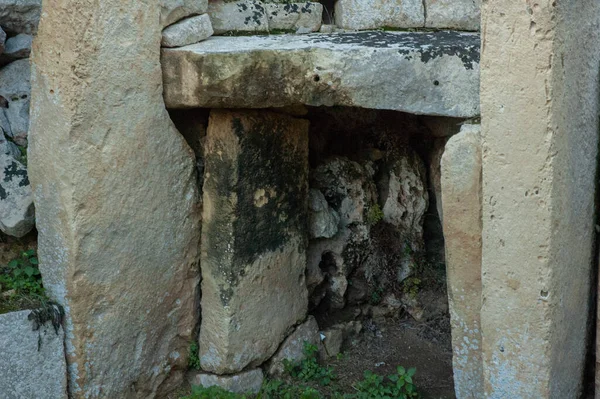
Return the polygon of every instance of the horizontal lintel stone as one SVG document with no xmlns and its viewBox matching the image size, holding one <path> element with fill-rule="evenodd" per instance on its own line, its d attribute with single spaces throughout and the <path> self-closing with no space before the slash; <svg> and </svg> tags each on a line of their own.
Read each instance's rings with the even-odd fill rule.
<svg viewBox="0 0 600 399">
<path fill-rule="evenodd" d="M 162 59 L 165 101 L 168 108 L 258 108 L 281 107 L 297 104 L 317 106 L 354 106 L 366 108 L 394 110 L 418 114 L 460 117 L 472 117 L 479 114 L 479 35 L 475 33 L 447 32 L 371 32 L 331 34 L 285 35 L 225 37 L 212 37 L 201 43 L 174 49 L 162 49 Z"/>
</svg>

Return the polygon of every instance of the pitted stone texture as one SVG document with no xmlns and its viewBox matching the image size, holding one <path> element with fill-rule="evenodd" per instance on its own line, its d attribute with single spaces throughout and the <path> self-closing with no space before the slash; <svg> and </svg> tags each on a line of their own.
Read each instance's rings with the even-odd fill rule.
<svg viewBox="0 0 600 399">
<path fill-rule="evenodd" d="M 481 122 L 483 154 L 483 227 L 482 268 L 483 300 L 481 318 L 486 398 L 575 398 L 581 395 L 589 346 L 585 343 L 590 331 L 590 291 L 597 289 L 590 276 L 596 273 L 594 264 L 596 197 L 597 190 L 600 72 L 600 2 L 534 2 L 529 9 L 525 3 L 503 0 L 482 2 L 482 46 L 485 55 L 482 61 Z"/>
<path fill-rule="evenodd" d="M 35 223 L 35 214 L 33 201 L 33 197 L 25 166 L 11 155 L 8 154 L 10 149 L 7 144 L 5 153 L 0 153 L 0 231 L 11 236 L 18 237 L 22 237 L 32 230 Z"/>
<path fill-rule="evenodd" d="M 162 39 L 161 44 L 165 47 L 179 47 L 199 42 L 204 40 L 213 35 L 213 31 L 210 19 L 207 13 L 202 15 L 187 18 L 172 25 L 164 29 L 162 33 Z"/>
<path fill-rule="evenodd" d="M 338 231 L 338 225 L 340 221 L 340 215 L 332 208 L 329 205 L 323 194 L 318 189 L 310 189 L 309 194 L 310 224 L 310 238 L 332 238 Z"/>
<path fill-rule="evenodd" d="M 25 33 L 29 34 L 37 32 L 37 26 L 40 18 L 41 8 L 41 0 L 0 0 L 0 26 L 9 33 Z"/>
<path fill-rule="evenodd" d="M 268 108 L 303 104 L 315 106 L 357 106 L 365 108 L 394 110 L 419 114 L 471 117 L 479 114 L 479 36 L 472 33 L 445 32 L 423 33 L 397 32 L 359 32 L 340 34 L 281 35 L 261 36 L 214 37 L 202 43 L 175 49 L 163 49 L 162 59 L 165 87 L 165 101 L 169 108 Z"/>
<path fill-rule="evenodd" d="M 43 0 L 44 13 L 33 48 L 32 105 L 28 166 L 36 203 L 40 266 L 46 290 L 51 298 L 64 306 L 70 396 L 77 398 L 144 398 L 167 397 L 172 386 L 182 381 L 187 365 L 188 348 L 197 319 L 198 249 L 200 225 L 199 202 L 193 153 L 171 122 L 162 100 L 161 74 L 159 46 L 161 33 L 158 2 L 143 0 L 124 3 L 118 0 L 68 3 L 75 7 L 66 19 L 63 0 Z"/>
<path fill-rule="evenodd" d="M 425 213 L 428 208 L 429 200 L 426 179 L 426 169 L 422 161 L 416 152 L 408 148 L 400 154 L 390 154 L 384 162 L 377 185 L 379 190 L 379 198 L 384 221 L 398 228 L 405 233 L 413 251 L 422 250 L 423 240 L 423 224 Z"/>
<path fill-rule="evenodd" d="M 480 125 L 463 125 L 459 134 L 452 136 L 446 145 L 441 162 L 441 185 L 445 218 L 443 224 L 445 240 L 449 306 L 451 318 L 455 390 L 457 398 L 484 398 L 483 364 L 481 348 L 482 344 L 480 313 L 482 300 L 481 267 L 482 191 L 481 182 L 482 156 L 480 130 Z"/>
<path fill-rule="evenodd" d="M 247 367 L 258 366 L 274 354 L 289 328 L 305 318 L 307 309 L 307 296 L 304 273 L 306 267 L 308 176 L 308 121 L 276 113 L 247 111 L 243 112 L 213 111 L 210 116 L 205 145 L 205 172 L 202 241 L 202 322 L 199 342 L 202 369 L 219 374 L 239 372 Z"/>
<path fill-rule="evenodd" d="M 270 376 L 277 376 L 283 374 L 285 370 L 284 363 L 284 359 L 293 363 L 297 363 L 305 359 L 304 348 L 306 344 L 318 346 L 320 342 L 318 324 L 313 316 L 308 316 L 307 320 L 296 328 L 284 341 L 277 352 L 269 361 L 266 367 L 267 374 Z"/>
<path fill-rule="evenodd" d="M 264 378 L 263 371 L 259 368 L 232 375 L 226 375 L 222 376 L 200 372 L 191 372 L 188 376 L 189 385 L 196 386 L 209 387 L 216 386 L 228 391 L 241 394 L 255 394 L 260 391 Z"/>
<path fill-rule="evenodd" d="M 27 139 L 29 127 L 29 113 L 31 89 L 30 82 L 30 76 L 31 72 L 29 60 L 23 59 L 11 63 L 5 66 L 0 69 L 0 96 L 4 97 L 8 102 L 8 107 L 3 109 L 5 116 L 10 126 L 9 136 L 18 144 L 24 146 L 27 144 Z"/>
<path fill-rule="evenodd" d="M 4 399 L 23 399 L 27 398 L 46 399 L 67 399 L 67 374 L 64 350 L 64 331 L 60 327 L 57 333 L 49 322 L 41 326 L 39 330 L 33 331 L 32 322 L 27 319 L 31 311 L 25 310 L 0 315 L 0 368 L 0 396 Z"/>
<path fill-rule="evenodd" d="M 319 31 L 322 21 L 323 6 L 317 2 L 312 2 L 308 1 L 303 3 L 288 2 L 282 3 L 266 3 L 265 6 L 269 23 L 269 30 L 289 30 L 298 31 L 299 29 L 305 33 Z"/>
<path fill-rule="evenodd" d="M 27 34 L 19 34 L 12 37 L 7 40 L 5 46 L 4 53 L 0 52 L 0 66 L 7 64 L 11 62 L 19 59 L 28 58 L 30 54 L 31 50 L 32 41 L 33 37 Z"/>
<path fill-rule="evenodd" d="M 455 29 L 471 31 L 475 31 L 479 30 L 480 24 L 480 14 L 481 0 L 425 0 L 426 16 L 425 27 L 430 28 L 438 28 Z"/>
<path fill-rule="evenodd" d="M 269 22 L 264 2 L 257 0 L 210 0 L 208 10 L 215 34 L 219 35 L 228 32 L 267 32 L 269 28 Z"/>
<path fill-rule="evenodd" d="M 338 0 L 335 4 L 335 10 L 334 14 L 336 26 L 344 29 L 361 30 L 374 29 L 386 27 L 399 28 L 414 28 L 423 27 L 425 23 L 425 11 L 422 0 Z"/>
<path fill-rule="evenodd" d="M 208 0 L 159 0 L 160 8 L 160 18 L 162 27 L 166 27 L 174 23 L 187 17 L 206 13 L 208 9 Z"/>
</svg>

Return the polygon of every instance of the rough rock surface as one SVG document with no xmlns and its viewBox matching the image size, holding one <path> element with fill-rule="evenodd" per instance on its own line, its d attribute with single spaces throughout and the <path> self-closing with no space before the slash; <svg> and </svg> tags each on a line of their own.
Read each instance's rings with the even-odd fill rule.
<svg viewBox="0 0 600 399">
<path fill-rule="evenodd" d="M 425 27 L 430 28 L 442 28 L 475 31 L 479 30 L 480 24 L 480 14 L 481 0 L 425 0 L 426 16 Z"/>
<path fill-rule="evenodd" d="M 33 227 L 35 223 L 35 214 L 32 191 L 25 166 L 11 155 L 8 154 L 8 145 L 6 145 L 6 151 L 0 154 L 0 231 L 6 234 L 16 237 L 22 237 L 28 233 Z"/>
<path fill-rule="evenodd" d="M 2 398 L 7 399 L 35 398 L 42 399 L 67 399 L 67 373 L 63 342 L 64 338 L 64 331 L 60 327 L 57 333 L 49 321 L 37 331 L 33 331 L 32 322 L 27 319 L 31 311 L 25 310 L 0 315 L 0 368 L 0 390 Z"/>
<path fill-rule="evenodd" d="M 202 265 L 202 322 L 199 341 L 201 366 L 203 370 L 220 374 L 238 372 L 248 367 L 258 366 L 274 354 L 289 328 L 305 318 L 307 309 L 307 293 L 305 283 L 308 207 L 308 121 L 277 113 L 213 111 L 210 117 L 205 145 L 205 181 L 203 191 Z"/>
<path fill-rule="evenodd" d="M 208 10 L 212 23 L 215 34 L 219 35 L 230 31 L 237 32 L 267 32 L 269 28 L 269 22 L 264 2 L 257 0 L 210 0 Z"/>
<path fill-rule="evenodd" d="M 299 29 L 305 33 L 319 31 L 322 21 L 323 5 L 317 2 L 306 1 L 308 2 L 302 2 L 266 3 L 265 5 L 269 26 L 269 30 L 289 30 L 298 31 Z"/>
<path fill-rule="evenodd" d="M 65 18 L 65 3 L 61 0 L 44 0 L 44 13 L 33 48 L 32 107 L 28 168 L 36 203 L 40 267 L 49 296 L 64 306 L 66 313 L 66 353 L 68 364 L 70 396 L 90 398 L 143 398 L 166 397 L 170 388 L 184 379 L 189 343 L 197 321 L 198 251 L 200 219 L 193 153 L 171 122 L 162 100 L 160 49 L 161 31 L 158 2 L 146 0 L 124 2 L 116 0 L 77 2 L 77 11 Z"/>
<path fill-rule="evenodd" d="M 310 189 L 309 192 L 310 226 L 310 238 L 332 238 L 338 231 L 338 225 L 340 221 L 340 216 L 334 209 L 330 207 L 321 191 L 316 189 Z"/>
<path fill-rule="evenodd" d="M 451 319 L 453 350 L 453 366 L 456 396 L 460 398 L 477 397 L 484 397 L 483 364 L 481 350 L 482 339 L 480 317 L 482 298 L 481 273 L 481 237 L 482 221 L 481 217 L 482 199 L 481 175 L 482 163 L 480 125 L 463 125 L 460 133 L 450 138 L 442 157 L 442 167 L 441 179 L 444 211 L 445 215 L 444 226 L 449 304 Z"/>
<path fill-rule="evenodd" d="M 344 29 L 359 30 L 373 29 L 386 27 L 401 28 L 412 28 L 423 27 L 425 23 L 425 12 L 422 0 L 389 0 L 385 1 L 375 0 L 338 0 L 335 4 L 335 21 L 337 26 Z"/>
<path fill-rule="evenodd" d="M 444 151 L 447 138 L 443 137 L 435 139 L 431 153 L 429 167 L 429 186 L 435 197 L 434 200 L 440 221 L 443 221 L 442 197 L 441 188 L 441 159 Z"/>
<path fill-rule="evenodd" d="M 30 84 L 30 64 L 28 59 L 23 59 L 11 63 L 0 69 L 0 96 L 4 97 L 8 103 L 8 107 L 3 110 L 10 127 L 9 136 L 19 145 L 26 145 L 29 127 L 29 116 L 31 85 Z"/>
<path fill-rule="evenodd" d="M 320 341 L 319 336 L 319 329 L 316 321 L 313 316 L 309 316 L 305 322 L 296 327 L 294 331 L 285 339 L 276 353 L 269 361 L 266 367 L 267 374 L 271 376 L 283 374 L 285 370 L 283 361 L 287 360 L 293 363 L 299 362 L 305 358 L 304 351 L 304 347 L 305 343 L 314 345 L 318 345 Z"/>
<path fill-rule="evenodd" d="M 8 39 L 5 44 L 4 53 L 0 52 L 0 66 L 4 65 L 16 60 L 26 58 L 30 55 L 33 37 L 27 34 L 19 34 Z"/>
<path fill-rule="evenodd" d="M 331 34 L 214 37 L 202 43 L 175 49 L 163 49 L 162 56 L 166 105 L 171 108 L 229 108 L 234 107 L 259 108 L 282 107 L 296 104 L 357 107 L 394 110 L 419 114 L 471 117 L 479 114 L 479 36 L 475 33 L 445 32 L 429 33 L 391 32 L 367 32 Z"/>
<path fill-rule="evenodd" d="M 0 0 L 0 26 L 9 33 L 25 33 L 29 34 L 37 32 L 37 26 L 40 18 L 41 8 L 41 0 Z"/>
<path fill-rule="evenodd" d="M 0 130 L 0 150 L 0 154 L 4 154 L 9 156 L 14 159 L 18 159 L 21 155 L 19 148 L 13 142 L 9 141 L 2 135 L 2 131 Z M 0 118 L 2 118 L 2 109 L 0 109 Z M 2 125 L 0 121 L 0 129 L 1 129 Z"/>
<path fill-rule="evenodd" d="M 175 23 L 164 29 L 162 33 L 162 38 L 161 45 L 165 47 L 179 47 L 199 42 L 204 40 L 213 35 L 213 31 L 210 19 L 207 13 L 202 15 L 190 17 Z"/>
<path fill-rule="evenodd" d="M 208 9 L 208 0 L 159 0 L 160 8 L 160 14 L 161 26 L 164 28 L 180 20 L 190 16 L 206 13 Z"/>
<path fill-rule="evenodd" d="M 377 183 L 382 212 L 384 221 L 411 235 L 406 237 L 411 241 L 412 250 L 416 251 L 422 249 L 423 225 L 424 216 L 428 206 L 428 195 L 426 179 L 426 170 L 422 160 L 413 150 L 407 149 L 405 153 L 388 156 L 384 164 L 382 173 Z"/>
<path fill-rule="evenodd" d="M 228 391 L 241 394 L 244 393 L 256 394 L 260 391 L 264 378 L 263 371 L 259 368 L 241 372 L 240 374 L 222 376 L 200 372 L 193 372 L 188 375 L 188 380 L 190 385 L 207 387 L 216 386 L 220 387 Z"/>
<path fill-rule="evenodd" d="M 6 33 L 2 29 L 0 26 L 0 55 L 1 57 L 5 49 Z"/>
</svg>

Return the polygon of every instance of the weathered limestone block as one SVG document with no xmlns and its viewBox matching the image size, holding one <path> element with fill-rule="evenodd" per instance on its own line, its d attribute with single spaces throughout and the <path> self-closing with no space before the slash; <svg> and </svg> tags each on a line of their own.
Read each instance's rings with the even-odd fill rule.
<svg viewBox="0 0 600 399">
<path fill-rule="evenodd" d="M 10 126 L 9 136 L 19 145 L 26 145 L 29 127 L 30 92 L 31 92 L 30 77 L 31 71 L 28 59 L 22 59 L 11 63 L 0 69 L 0 95 L 6 99 L 8 104 L 4 111 L 5 116 Z"/>
<path fill-rule="evenodd" d="M 274 354 L 289 328 L 305 318 L 307 309 L 307 296 L 304 273 L 306 267 L 308 176 L 308 121 L 277 113 L 213 111 L 210 116 L 205 145 L 205 181 L 203 191 L 202 265 L 202 322 L 199 342 L 202 369 L 218 374 L 238 372 L 247 367 L 258 366 Z"/>
<path fill-rule="evenodd" d="M 482 163 L 480 125 L 463 125 L 460 133 L 450 138 L 443 154 L 441 164 L 441 186 L 445 218 L 443 224 L 445 240 L 449 306 L 451 318 L 455 390 L 457 398 L 484 398 L 483 366 L 481 350 L 482 341 L 480 317 L 482 288 L 481 283 L 481 233 L 482 225 L 481 214 L 482 204 L 481 175 Z"/>
<path fill-rule="evenodd" d="M 33 37 L 27 34 L 19 34 L 10 38 L 6 41 L 4 50 L 3 54 L 0 50 L 0 66 L 4 65 L 16 60 L 25 58 L 29 57 L 31 50 L 32 41 Z"/>
<path fill-rule="evenodd" d="M 4 399 L 21 399 L 25 398 L 48 399 L 67 399 L 67 373 L 64 349 L 64 330 L 60 328 L 56 331 L 50 322 L 45 324 L 38 330 L 34 332 L 32 322 L 27 319 L 31 311 L 25 310 L 0 315 L 0 370 L 0 396 Z"/>
<path fill-rule="evenodd" d="M 303 2 L 266 3 L 265 6 L 268 18 L 269 30 L 287 30 L 311 32 L 317 32 L 321 28 L 323 8 L 322 4 L 312 1 Z"/>
<path fill-rule="evenodd" d="M 486 398 L 574 398 L 580 396 L 585 362 L 587 329 L 590 311 L 591 269 L 595 236 L 595 198 L 598 182 L 597 176 L 600 51 L 600 1 L 522 4 L 507 0 L 482 2 L 483 65 L 482 72 L 483 216 L 482 278 L 483 288 L 482 324 L 485 389 Z"/>
<path fill-rule="evenodd" d="M 318 324 L 313 316 L 308 316 L 307 320 L 303 323 L 296 327 L 294 331 L 285 339 L 276 353 L 269 361 L 266 367 L 267 374 L 271 376 L 275 376 L 283 374 L 285 370 L 284 363 L 284 359 L 293 363 L 297 363 L 301 361 L 305 358 L 304 349 L 305 344 L 318 345 L 320 341 Z"/>
<path fill-rule="evenodd" d="M 25 166 L 7 151 L 3 151 L 0 155 L 0 231 L 6 234 L 16 237 L 23 237 L 33 229 L 35 222 L 35 214 L 32 191 Z M 6 145 L 6 150 L 9 150 L 8 145 Z"/>
<path fill-rule="evenodd" d="M 15 33 L 25 33 L 30 34 L 36 32 L 38 23 L 40 18 L 41 8 L 41 0 L 0 0 L 0 26 L 8 32 Z"/>
<path fill-rule="evenodd" d="M 251 394 L 255 394 L 259 392 L 262 386 L 264 378 L 263 371 L 259 368 L 241 372 L 240 374 L 222 376 L 200 372 L 193 372 L 189 374 L 188 379 L 190 385 L 195 386 L 210 387 L 217 386 L 231 392 L 243 394 L 246 393 Z"/>
<path fill-rule="evenodd" d="M 423 27 L 425 23 L 425 10 L 423 6 L 423 1 L 419 0 L 338 0 L 335 4 L 335 22 L 337 26 L 344 29 L 359 30 L 373 29 L 386 27 L 399 28 L 412 28 Z"/>
<path fill-rule="evenodd" d="M 316 189 L 310 189 L 309 194 L 310 224 L 310 238 L 332 238 L 338 231 L 338 226 L 340 222 L 340 216 L 328 203 L 321 191 Z"/>
<path fill-rule="evenodd" d="M 208 9 L 208 0 L 159 0 L 160 8 L 160 14 L 161 26 L 164 28 L 178 21 L 187 17 L 206 13 Z"/>
<path fill-rule="evenodd" d="M 421 249 L 423 242 L 423 221 L 429 202 L 426 179 L 426 170 L 423 162 L 417 153 L 412 150 L 408 149 L 403 153 L 389 156 L 384 163 L 382 172 L 377 184 L 384 221 L 400 229 L 400 231 L 405 232 L 413 250 Z"/>
<path fill-rule="evenodd" d="M 472 117 L 479 114 L 479 35 L 471 33 L 447 32 L 387 32 L 380 31 L 337 34 L 214 37 L 202 43 L 174 49 L 163 49 L 162 56 L 166 103 L 169 108 L 274 108 L 300 104 L 316 106 L 352 106 L 376 109 L 386 109 L 421 114 L 461 117 Z M 213 18 L 213 28 L 217 29 Z"/>
<path fill-rule="evenodd" d="M 165 28 L 162 33 L 162 38 L 161 45 L 165 47 L 179 47 L 199 42 L 204 40 L 213 35 L 213 31 L 210 19 L 207 13 L 202 15 L 187 18 Z"/>
<path fill-rule="evenodd" d="M 430 28 L 442 28 L 475 31 L 479 30 L 480 24 L 480 14 L 481 0 L 425 0 L 426 16 L 425 27 Z"/>
<path fill-rule="evenodd" d="M 70 396 L 78 398 L 143 398 L 166 397 L 170 388 L 184 378 L 189 344 L 198 316 L 197 301 L 200 216 L 197 206 L 199 200 L 193 153 L 170 121 L 162 100 L 161 69 L 159 59 L 161 31 L 158 2 L 146 0 L 124 2 L 115 0 L 91 2 L 44 0 L 44 14 L 33 49 L 32 108 L 28 167 L 36 204 L 40 265 L 47 294 L 64 306 L 66 313 L 66 353 L 68 364 Z M 65 9 L 77 9 L 65 19 Z"/>
<path fill-rule="evenodd" d="M 210 16 L 215 34 L 219 35 L 228 32 L 267 32 L 269 28 L 269 22 L 265 5 L 262 1 L 256 0 L 209 0 L 208 13 Z"/>
</svg>

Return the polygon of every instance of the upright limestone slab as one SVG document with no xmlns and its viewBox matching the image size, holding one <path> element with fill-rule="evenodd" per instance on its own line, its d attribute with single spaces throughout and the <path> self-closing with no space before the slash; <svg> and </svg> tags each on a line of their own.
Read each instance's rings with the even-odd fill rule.
<svg viewBox="0 0 600 399">
<path fill-rule="evenodd" d="M 483 298 L 482 315 L 485 392 L 487 398 L 579 398 L 584 366 L 590 297 L 590 277 L 594 236 L 594 207 L 598 140 L 600 37 L 600 2 L 589 0 L 570 2 L 519 2 L 500 0 L 482 2 L 482 45 L 481 92 L 483 160 L 483 227 L 482 270 Z"/>
<path fill-rule="evenodd" d="M 441 199 L 444 217 L 443 223 L 446 253 L 447 277 L 452 333 L 453 357 L 453 366 L 456 398 L 484 398 L 481 347 L 481 328 L 480 324 L 481 290 L 481 150 L 480 125 L 463 125 L 461 131 L 447 142 L 441 160 Z"/>
<path fill-rule="evenodd" d="M 164 397 L 169 384 L 182 377 L 197 312 L 195 305 L 198 276 L 199 213 L 196 207 L 198 197 L 193 154 L 170 120 L 163 104 L 159 57 L 161 34 L 158 2 L 147 0 L 81 2 L 77 0 L 47 0 L 33 50 L 32 107 L 29 155 L 29 170 L 35 198 L 42 275 L 48 294 L 64 306 L 66 313 L 66 345 L 70 398 L 141 398 Z"/>
<path fill-rule="evenodd" d="M 238 372 L 247 367 L 258 366 L 275 352 L 290 327 L 304 319 L 307 309 L 307 295 L 304 272 L 306 266 L 308 174 L 308 121 L 268 112 L 245 112 L 213 111 L 210 116 L 205 147 L 205 181 L 203 193 L 202 264 L 202 320 L 199 343 L 202 369 L 218 374 Z"/>
</svg>

